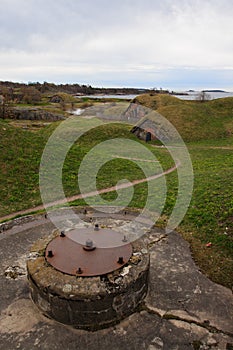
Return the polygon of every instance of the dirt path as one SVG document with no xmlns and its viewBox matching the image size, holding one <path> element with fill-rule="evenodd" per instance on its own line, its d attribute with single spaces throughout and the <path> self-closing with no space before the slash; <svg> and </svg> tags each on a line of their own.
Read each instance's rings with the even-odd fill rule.
<svg viewBox="0 0 233 350">
<path fill-rule="evenodd" d="M 75 200 L 89 198 L 87 197 L 92 197 L 100 194 L 112 192 L 116 190 L 116 186 L 112 186 L 112 187 L 105 188 L 97 191 L 87 192 L 89 193 L 80 194 L 68 197 L 64 199 L 55 201 L 47 204 L 46 207 L 47 208 L 67 203 L 67 202 L 71 202 Z M 131 182 L 123 183 L 117 186 L 117 189 L 123 189 L 131 187 L 135 185 L 139 184 L 159 178 L 172 172 L 176 170 L 181 164 L 180 162 L 176 162 L 178 163 L 174 166 L 161 173 L 153 175 L 149 177 L 137 180 L 135 180 Z M 0 218 L 0 222 L 4 222 L 5 221 L 13 218 L 17 216 L 21 216 L 33 213 L 45 209 L 45 207 L 43 204 L 41 205 L 23 210 L 18 211 L 7 215 Z"/>
<path fill-rule="evenodd" d="M 233 146 L 208 146 L 204 145 L 196 146 L 197 145 L 193 146 L 197 149 L 216 149 L 229 150 L 233 150 Z M 150 145 L 155 148 L 165 149 L 167 148 L 163 145 L 159 146 L 161 145 Z M 169 146 L 172 148 L 181 148 L 184 146 Z M 191 146 L 192 148 L 192 145 Z"/>
<path fill-rule="evenodd" d="M 200 148 L 215 149 L 230 150 L 233 150 L 233 147 L 231 146 L 204 146 Z"/>
</svg>

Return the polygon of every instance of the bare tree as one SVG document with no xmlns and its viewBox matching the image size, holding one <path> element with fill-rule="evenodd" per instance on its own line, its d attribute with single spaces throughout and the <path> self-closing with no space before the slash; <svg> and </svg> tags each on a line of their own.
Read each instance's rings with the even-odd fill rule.
<svg viewBox="0 0 233 350">
<path fill-rule="evenodd" d="M 202 91 L 197 95 L 196 100 L 202 102 L 209 101 L 211 98 L 211 96 L 204 91 Z"/>
</svg>

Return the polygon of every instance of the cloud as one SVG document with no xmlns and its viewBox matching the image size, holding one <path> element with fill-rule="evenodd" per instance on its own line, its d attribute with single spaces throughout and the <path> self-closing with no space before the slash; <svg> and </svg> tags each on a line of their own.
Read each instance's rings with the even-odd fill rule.
<svg viewBox="0 0 233 350">
<path fill-rule="evenodd" d="M 233 3 L 229 0 L 218 1 L 164 0 L 163 2 L 155 0 L 120 0 L 116 1 L 96 0 L 77 1 L 69 0 L 29 0 L 1 0 L 0 25 L 0 72 L 2 79 L 31 80 L 35 77 L 39 80 L 58 80 L 75 82 L 80 79 L 100 84 L 112 80 L 112 84 L 122 81 L 122 85 L 127 85 L 127 81 L 147 84 L 158 78 L 161 83 L 174 79 L 174 72 L 179 72 L 186 79 L 192 80 L 191 71 L 231 71 L 233 55 L 232 30 Z"/>
</svg>

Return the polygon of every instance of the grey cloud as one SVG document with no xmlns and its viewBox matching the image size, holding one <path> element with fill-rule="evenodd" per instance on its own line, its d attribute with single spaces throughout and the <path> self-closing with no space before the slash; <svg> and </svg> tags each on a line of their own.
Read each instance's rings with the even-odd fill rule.
<svg viewBox="0 0 233 350">
<path fill-rule="evenodd" d="M 186 72 L 183 67 L 193 67 L 199 71 L 203 69 L 218 69 L 231 66 L 233 59 L 232 37 L 233 25 L 232 21 L 233 11 L 233 4 L 231 0 L 225 0 L 221 2 L 214 0 L 201 1 L 185 0 L 120 0 L 116 1 L 94 0 L 0 0 L 1 9 L 0 14 L 0 74 L 7 79 L 36 80 L 77 81 L 82 80 L 100 82 L 109 82 L 114 80 L 118 84 L 121 79 L 123 85 L 132 84 L 138 82 L 146 84 L 155 80 L 168 83 L 169 79 L 174 83 L 176 74 L 183 72 L 184 79 L 194 79 L 195 75 Z M 217 81 L 220 75 L 213 74 Z"/>
<path fill-rule="evenodd" d="M 134 0 L 118 0 L 120 1 L 94 0 L 77 1 L 71 0 L 28 0 L 1 0 L 0 25 L 1 42 L 0 47 L 9 48 L 20 48 L 22 49 L 31 48 L 31 42 L 34 37 L 38 37 L 47 38 L 48 42 L 64 40 L 72 36 L 82 37 L 83 41 L 93 35 L 97 35 L 106 31 L 116 31 L 123 27 L 127 33 L 127 26 L 132 25 L 135 21 L 135 17 L 141 17 L 144 11 L 152 12 L 161 10 L 161 2 L 149 0 L 145 1 Z M 143 21 L 141 24 L 143 30 Z"/>
</svg>

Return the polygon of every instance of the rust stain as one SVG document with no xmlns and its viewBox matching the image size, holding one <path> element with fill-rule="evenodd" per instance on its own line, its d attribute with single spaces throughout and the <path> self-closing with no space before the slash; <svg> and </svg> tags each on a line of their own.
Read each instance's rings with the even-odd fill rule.
<svg viewBox="0 0 233 350">
<path fill-rule="evenodd" d="M 123 235 L 115 231 L 108 229 L 103 229 L 94 232 L 90 229 L 81 229 L 79 230 L 72 230 L 67 235 L 54 238 L 48 245 L 45 252 L 45 256 L 48 263 L 58 270 L 69 275 L 84 276 L 97 276 L 109 273 L 122 267 L 128 262 L 132 255 L 132 245 L 123 241 L 124 237 Z M 93 242 L 93 249 L 86 249 L 88 245 L 90 246 Z"/>
</svg>

